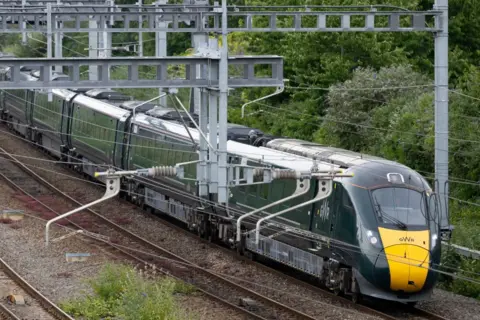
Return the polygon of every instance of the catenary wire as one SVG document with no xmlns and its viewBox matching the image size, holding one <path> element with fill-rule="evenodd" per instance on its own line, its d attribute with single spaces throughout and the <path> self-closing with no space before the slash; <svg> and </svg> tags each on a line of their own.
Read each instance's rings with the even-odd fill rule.
<svg viewBox="0 0 480 320">
<path fill-rule="evenodd" d="M 81 179 L 68 175 L 66 176 L 69 176 L 71 178 L 82 180 L 86 182 L 93 183 L 90 181 L 84 179 Z M 49 171 L 49 170 L 41 168 L 36 167 L 39 169 L 41 169 Z M 102 185 L 98 183 L 94 183 L 93 181 L 94 184 L 100 185 Z M 296 236 L 300 236 L 298 235 L 292 234 L 292 235 Z M 467 272 L 469 271 L 459 270 L 462 271 Z M 269 228 L 271 230 L 275 230 L 270 228 Z M 309 239 L 304 237 L 303 237 L 305 239 Z M 158 200 L 161 201 L 163 200 Z M 163 201 L 166 202 L 168 201 Z M 7 158 L 6 160 L 8 160 Z M 143 196 L 142 194 L 141 196 Z M 241 211 L 240 213 L 242 213 Z M 419 260 L 418 262 L 420 262 Z"/>
</svg>

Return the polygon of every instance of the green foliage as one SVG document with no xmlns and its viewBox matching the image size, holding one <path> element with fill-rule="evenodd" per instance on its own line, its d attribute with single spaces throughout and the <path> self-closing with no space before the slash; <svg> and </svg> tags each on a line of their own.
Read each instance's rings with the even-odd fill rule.
<svg viewBox="0 0 480 320">
<path fill-rule="evenodd" d="M 138 271 L 124 265 L 107 265 L 97 277 L 88 281 L 93 291 L 93 295 L 75 300 L 62 303 L 61 307 L 68 313 L 75 317 L 81 317 L 86 320 L 111 319 L 139 320 L 186 319 L 193 319 L 191 315 L 185 313 L 178 309 L 175 300 L 175 294 L 190 294 L 195 292 L 195 288 L 186 284 L 181 284 L 177 281 L 166 278 L 159 280 L 155 277 L 155 270 L 142 270 Z"/>
<path fill-rule="evenodd" d="M 394 101 L 408 94 L 415 98 L 425 92 L 425 87 L 413 87 L 429 84 L 428 79 L 412 70 L 410 66 L 395 66 L 380 69 L 377 73 L 373 68 L 360 68 L 354 71 L 352 79 L 331 87 L 327 97 L 328 108 L 326 112 L 325 120 L 316 138 L 321 141 L 327 141 L 332 144 L 356 151 L 368 151 L 369 147 L 379 138 L 386 133 L 381 130 L 372 130 L 372 122 L 383 124 L 388 124 L 388 120 L 382 117 L 391 117 L 400 106 L 404 108 L 405 101 L 401 104 Z M 396 107 L 392 108 L 388 103 L 395 103 Z M 390 112 L 384 112 L 380 109 L 386 109 Z M 384 89 L 396 87 L 399 89 Z M 398 113 L 397 118 L 402 114 Z"/>
<path fill-rule="evenodd" d="M 442 265 L 439 269 L 445 273 L 441 274 L 439 278 L 441 288 L 480 300 L 480 287 L 477 283 L 480 282 L 480 260 L 465 259 L 451 250 L 444 250 L 442 258 Z M 471 279 L 477 282 L 476 284 L 469 279 Z M 455 274 L 452 276 L 452 272 Z"/>
</svg>

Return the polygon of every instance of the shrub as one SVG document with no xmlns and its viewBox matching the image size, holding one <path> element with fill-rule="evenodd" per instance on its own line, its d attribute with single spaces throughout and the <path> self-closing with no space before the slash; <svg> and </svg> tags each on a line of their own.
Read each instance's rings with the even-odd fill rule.
<svg viewBox="0 0 480 320">
<path fill-rule="evenodd" d="M 193 319 L 190 315 L 178 309 L 174 299 L 174 294 L 187 294 L 195 291 L 195 287 L 167 278 L 157 279 L 155 269 L 136 270 L 124 265 L 106 265 L 97 277 L 88 281 L 93 291 L 93 295 L 75 300 L 62 303 L 62 308 L 74 317 L 80 317 L 85 320 L 102 319 L 147 320 L 176 320 Z"/>
</svg>

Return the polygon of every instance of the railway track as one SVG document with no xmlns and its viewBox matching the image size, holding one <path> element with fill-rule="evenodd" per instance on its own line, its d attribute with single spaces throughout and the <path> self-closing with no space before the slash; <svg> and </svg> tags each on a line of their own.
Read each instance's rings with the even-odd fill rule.
<svg viewBox="0 0 480 320">
<path fill-rule="evenodd" d="M 280 275 L 292 282 L 303 286 L 311 290 L 328 297 L 342 302 L 348 304 L 353 304 L 353 302 L 349 299 L 340 295 L 336 295 L 327 289 L 322 288 L 311 284 L 307 282 L 291 276 L 289 272 L 284 272 L 271 268 L 264 264 L 255 261 L 250 258 L 233 253 L 231 250 L 215 243 L 209 241 L 186 230 L 168 219 L 162 218 L 155 216 L 158 221 L 163 224 L 182 233 L 186 236 L 193 237 L 198 241 L 222 251 L 226 254 L 235 255 L 237 259 L 249 264 L 254 265 L 259 268 L 275 274 Z M 441 316 L 419 308 L 404 306 L 396 303 L 396 308 L 409 313 L 413 316 L 419 317 L 424 319 L 437 320 L 446 320 L 448 319 Z M 400 317 L 393 315 L 387 310 L 377 310 L 373 307 L 361 304 L 356 304 L 355 307 L 358 311 L 375 316 L 380 316 L 385 319 L 399 319 Z"/>
<path fill-rule="evenodd" d="M 162 272 L 173 276 L 197 287 L 201 292 L 233 309 L 244 314 L 253 319 L 307 319 L 311 320 L 316 318 L 289 307 L 225 278 L 172 253 L 165 249 L 134 234 L 92 210 L 85 210 L 99 221 L 93 222 L 103 226 L 104 233 L 99 234 L 97 229 L 87 228 L 69 219 L 65 219 L 75 227 L 83 230 L 91 237 L 138 262 L 154 265 Z M 0 176 L 12 186 L 25 194 L 48 210 L 56 214 L 63 213 L 51 208 L 55 193 L 79 207 L 80 203 L 51 184 L 32 170 L 21 163 L 1 147 L 0 151 L 10 160 L 0 160 Z M 104 229 L 105 224 L 115 231 L 106 234 Z M 49 198 L 49 205 L 39 199 L 40 195 L 43 199 Z M 71 209 L 64 205 L 64 210 Z M 116 240 L 113 244 L 112 239 Z"/>
<path fill-rule="evenodd" d="M 0 304 L 0 315 L 1 319 L 10 320 L 21 320 L 21 318 L 17 316 L 4 305 L 2 304 Z"/>
<path fill-rule="evenodd" d="M 0 257 L 0 274 L 1 284 L 3 288 L 8 287 L 12 290 L 11 294 L 15 291 L 24 299 L 28 298 L 30 300 L 25 307 L 25 305 L 18 306 L 10 305 L 7 301 L 3 301 L 0 304 L 0 314 L 3 319 L 22 320 L 27 319 L 26 314 L 30 317 L 35 316 L 36 319 L 46 319 L 69 320 L 73 320 L 73 318 L 63 311 L 56 305 L 38 291 L 23 278 L 10 266 L 2 259 Z M 24 291 L 28 296 L 21 295 L 17 291 Z M 39 306 L 44 312 L 39 316 L 40 311 L 38 310 Z M 31 314 L 33 312 L 36 314 Z"/>
<path fill-rule="evenodd" d="M 91 210 L 87 210 L 92 214 L 117 231 L 142 244 L 150 252 L 132 252 L 131 250 L 105 240 L 99 240 L 138 262 L 154 264 L 170 275 L 197 286 L 200 291 L 214 299 L 247 314 L 252 318 L 264 319 L 272 315 L 279 319 L 287 318 L 304 319 L 316 319 L 308 315 L 274 301 L 224 277 L 212 273 L 205 269 L 169 252 L 162 248 L 129 232 L 120 226 Z M 11 185 L 32 197 L 59 194 L 79 207 L 80 203 L 68 195 L 59 190 L 49 182 L 29 168 L 18 162 L 15 157 L 9 155 L 12 164 L 20 168 L 25 173 L 34 178 L 36 182 L 25 182 L 29 179 L 16 176 L 11 169 L 8 173 L 14 177 L 10 180 Z M 340 296 L 336 297 L 331 293 L 290 276 L 244 257 L 236 257 L 270 272 L 279 274 L 291 281 L 329 297 L 334 297 L 340 301 L 351 304 L 349 300 Z M 232 251 L 207 241 L 166 220 L 158 218 L 158 220 L 169 227 L 177 230 L 188 236 L 197 238 L 210 246 L 214 246 L 233 256 Z M 398 319 L 398 317 L 361 305 L 356 305 L 355 309 L 363 313 L 386 319 Z M 445 318 L 416 308 L 411 313 L 426 319 L 444 320 Z M 246 301 L 256 301 L 255 306 L 249 309 L 237 306 L 239 300 Z M 49 191 L 40 191 L 41 185 L 47 186 Z M 192 270 L 195 272 L 186 278 L 185 273 Z M 211 286 L 212 282 L 208 279 L 215 279 L 216 286 Z M 0 175 L 8 179 L 0 169 Z M 229 299 L 221 298 L 220 295 L 226 295 Z M 159 254 L 164 258 L 158 258 Z M 3 153 L 8 152 L 0 149 Z"/>
</svg>

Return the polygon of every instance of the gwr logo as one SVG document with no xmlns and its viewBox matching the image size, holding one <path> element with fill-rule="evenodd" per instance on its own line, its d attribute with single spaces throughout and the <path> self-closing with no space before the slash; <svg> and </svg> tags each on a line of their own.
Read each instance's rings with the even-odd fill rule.
<svg viewBox="0 0 480 320">
<path fill-rule="evenodd" d="M 415 241 L 414 238 L 408 237 L 403 237 L 398 239 L 400 240 L 398 241 L 403 242 L 413 242 Z"/>
</svg>

